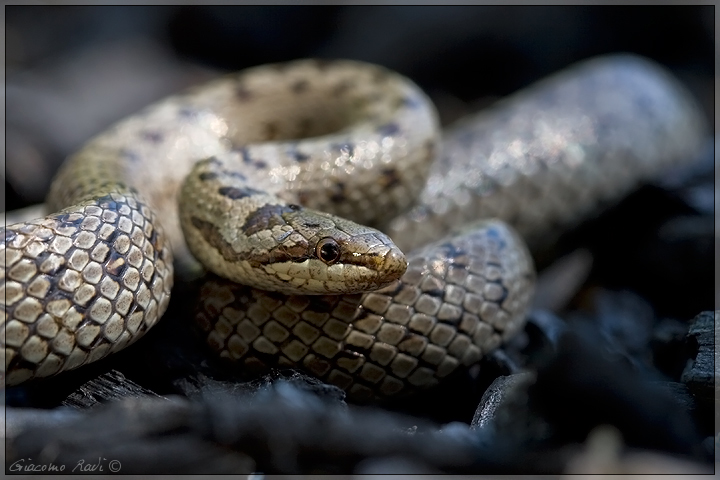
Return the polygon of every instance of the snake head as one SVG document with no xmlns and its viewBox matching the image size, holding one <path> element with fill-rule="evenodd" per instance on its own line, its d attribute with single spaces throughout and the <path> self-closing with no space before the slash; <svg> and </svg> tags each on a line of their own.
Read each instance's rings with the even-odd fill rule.
<svg viewBox="0 0 720 480">
<path fill-rule="evenodd" d="M 293 205 L 289 205 L 281 217 L 286 226 L 279 229 L 284 232 L 277 238 L 278 244 L 270 250 L 264 270 L 292 287 L 277 289 L 286 292 L 297 289 L 303 294 L 335 294 L 358 293 L 379 289 L 399 279 L 406 271 L 407 261 L 403 253 L 388 236 L 377 230 L 331 215 Z"/>
<path fill-rule="evenodd" d="M 294 205 L 264 202 L 249 213 L 244 214 L 242 225 L 219 221 L 198 211 L 197 215 L 182 213 L 181 218 L 188 244 L 194 255 L 216 274 L 236 282 L 267 290 L 299 295 L 351 294 L 380 289 L 400 278 L 406 271 L 407 261 L 403 253 L 388 236 L 377 230 L 328 214 Z"/>
</svg>

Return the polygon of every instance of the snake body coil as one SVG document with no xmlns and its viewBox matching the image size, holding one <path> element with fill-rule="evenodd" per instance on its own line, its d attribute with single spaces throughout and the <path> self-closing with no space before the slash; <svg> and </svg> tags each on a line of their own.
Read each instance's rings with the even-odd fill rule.
<svg viewBox="0 0 720 480">
<path fill-rule="evenodd" d="M 435 109 L 414 84 L 380 67 L 348 61 L 302 61 L 254 68 L 160 102 L 93 139 L 66 162 L 51 188 L 47 204 L 59 213 L 4 229 L 2 233 L 4 320 L 2 337 L 7 381 L 10 385 L 74 368 L 126 347 L 153 326 L 166 310 L 173 281 L 173 263 L 185 269 L 196 265 L 188 249 L 212 271 L 246 286 L 211 280 L 206 284 L 199 319 L 211 346 L 225 356 L 251 365 L 269 363 L 303 367 L 357 396 L 388 395 L 436 383 L 459 365 L 472 363 L 520 329 L 533 290 L 533 265 L 526 248 L 511 228 L 495 220 L 476 225 L 474 230 L 442 240 L 450 230 L 480 217 L 493 216 L 512 222 L 530 239 L 588 212 L 600 200 L 612 200 L 652 173 L 696 152 L 704 131 L 699 113 L 684 91 L 654 66 L 631 56 L 590 61 L 448 131 L 440 148 Z M 393 242 L 412 253 L 406 259 Z"/>
</svg>

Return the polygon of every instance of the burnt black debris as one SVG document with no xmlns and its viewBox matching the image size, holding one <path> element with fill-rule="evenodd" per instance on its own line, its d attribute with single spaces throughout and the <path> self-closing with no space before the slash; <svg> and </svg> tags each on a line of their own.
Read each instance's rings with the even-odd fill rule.
<svg viewBox="0 0 720 480">
<path fill-rule="evenodd" d="M 536 411 L 551 425 L 557 440 L 572 441 L 583 441 L 592 429 L 600 425 L 609 424 L 618 429 L 628 445 L 689 455 L 695 453 L 700 440 L 697 429 L 689 413 L 668 389 L 651 381 L 655 378 L 641 370 L 631 368 L 626 357 L 615 354 L 591 342 L 585 334 L 569 331 L 562 336 L 558 345 L 558 352 L 547 364 L 537 369 L 537 382 L 528 389 L 528 396 L 532 411 Z"/>
<path fill-rule="evenodd" d="M 717 399 L 718 385 L 718 371 L 720 364 L 716 342 L 717 338 L 717 330 L 716 320 L 719 312 L 706 311 L 701 313 L 692 320 L 687 336 L 687 347 L 690 353 L 690 358 L 681 376 L 682 383 L 686 385 L 696 404 L 697 408 L 695 415 L 697 423 L 700 427 L 703 435 L 717 435 L 715 416 L 720 406 Z"/>
<path fill-rule="evenodd" d="M 682 374 L 682 380 L 695 395 L 704 401 L 710 401 L 714 399 L 717 382 L 717 362 L 715 346 L 715 320 L 718 313 L 709 311 L 703 312 L 693 319 L 687 335 L 688 341 L 695 353 L 694 357 Z"/>
</svg>

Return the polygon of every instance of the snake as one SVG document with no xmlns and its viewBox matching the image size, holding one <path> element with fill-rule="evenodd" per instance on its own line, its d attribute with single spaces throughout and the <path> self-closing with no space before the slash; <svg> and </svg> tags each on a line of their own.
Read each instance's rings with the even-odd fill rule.
<svg viewBox="0 0 720 480">
<path fill-rule="evenodd" d="M 359 398 L 384 397 L 435 385 L 462 365 L 469 366 L 521 331 L 532 299 L 536 274 L 529 246 L 626 194 L 632 187 L 697 154 L 705 136 L 704 119 L 690 94 L 660 66 L 634 55 L 614 55 L 588 60 L 559 73 L 441 131 L 435 106 L 423 90 L 410 80 L 383 67 L 353 60 L 300 60 L 249 68 L 161 100 L 96 136 L 65 161 L 52 184 L 46 202 L 49 215 L 4 227 L 0 235 L 3 363 L 6 385 L 15 385 L 79 367 L 130 346 L 156 324 L 168 308 L 176 271 L 212 271 L 202 288 L 196 321 L 211 348 L 224 358 L 248 368 L 275 365 L 302 368 Z"/>
</svg>

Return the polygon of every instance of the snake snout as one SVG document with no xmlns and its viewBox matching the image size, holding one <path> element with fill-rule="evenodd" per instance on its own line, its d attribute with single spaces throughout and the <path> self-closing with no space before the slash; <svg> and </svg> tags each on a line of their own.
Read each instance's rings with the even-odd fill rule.
<svg viewBox="0 0 720 480">
<path fill-rule="evenodd" d="M 362 290 L 374 290 L 382 288 L 399 279 L 406 271 L 408 264 L 404 253 L 392 241 L 388 236 L 376 231 L 354 236 L 352 243 L 352 248 L 348 248 L 346 253 L 341 260 L 349 268 L 348 272 L 352 276 L 353 284 L 362 285 Z"/>
<path fill-rule="evenodd" d="M 384 257 L 384 268 L 381 272 L 381 279 L 382 283 L 388 284 L 400 278 L 405 272 L 408 265 L 407 260 L 403 252 L 398 247 L 393 244 Z"/>
</svg>

